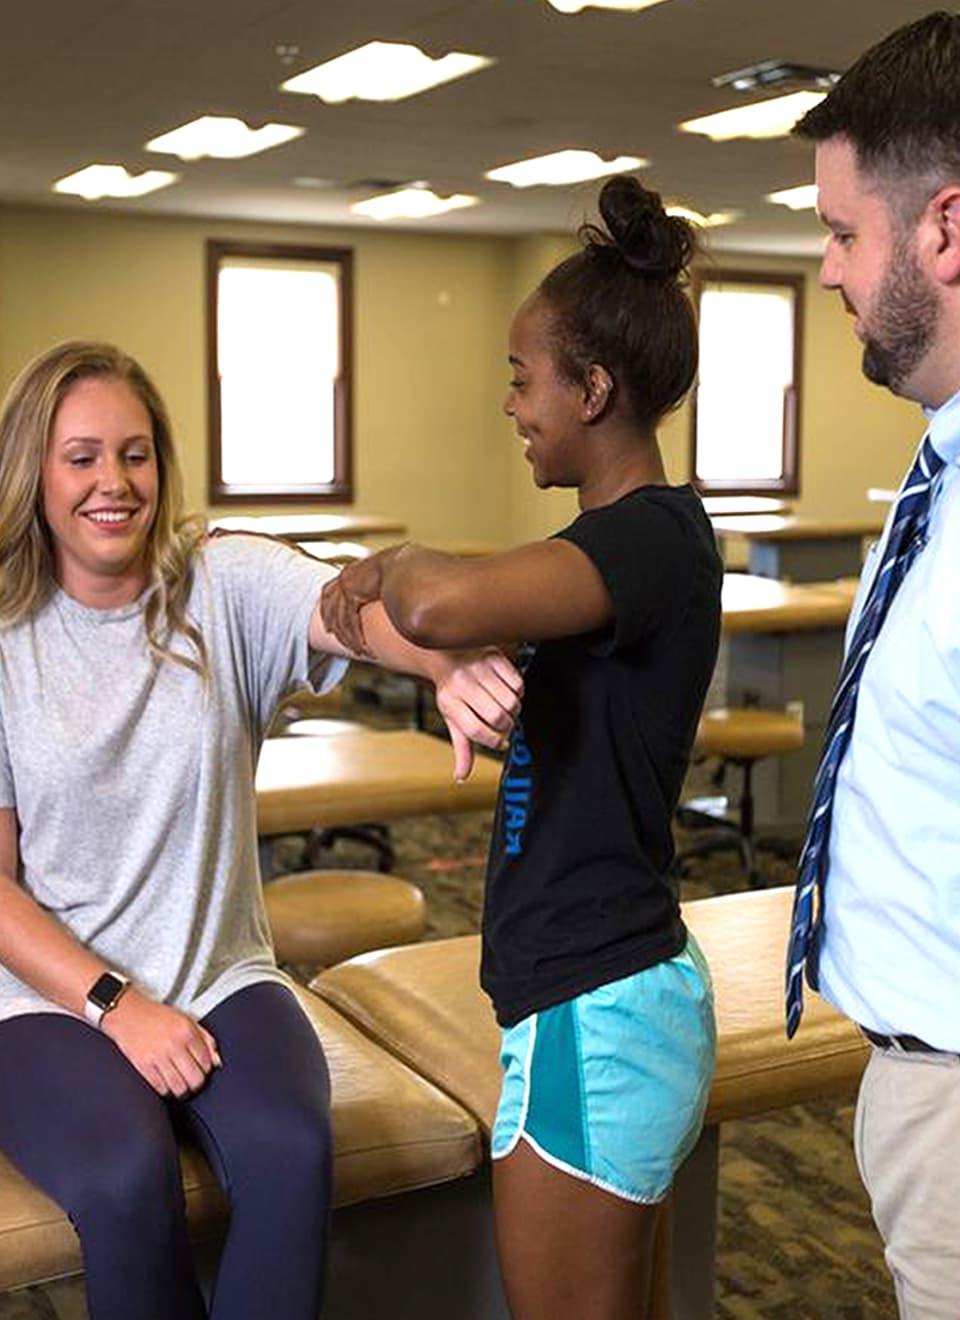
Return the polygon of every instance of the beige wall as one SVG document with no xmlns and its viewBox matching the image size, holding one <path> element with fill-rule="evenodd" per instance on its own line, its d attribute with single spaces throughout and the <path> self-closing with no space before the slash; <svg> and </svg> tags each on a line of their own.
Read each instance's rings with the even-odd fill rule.
<svg viewBox="0 0 960 1320">
<path fill-rule="evenodd" d="M 47 210 L 0 209 L 0 388 L 5 388 L 23 363 L 58 339 L 100 337 L 115 341 L 141 359 L 155 377 L 173 413 L 192 507 L 206 506 L 206 416 L 204 310 L 204 243 L 206 238 L 261 238 L 349 245 L 355 248 L 355 511 L 387 513 L 400 518 L 421 538 L 509 541 L 508 452 L 495 403 L 505 376 L 500 346 L 507 306 L 505 240 L 391 235 L 145 218 Z"/>
<path fill-rule="evenodd" d="M 118 216 L 89 211 L 0 208 L 0 388 L 5 388 L 21 364 L 58 338 L 102 337 L 117 341 L 147 363 L 169 401 L 181 443 L 190 502 L 196 508 L 206 505 L 203 260 L 206 237 L 287 239 L 352 245 L 356 254 L 356 511 L 397 515 L 421 540 L 506 542 L 543 536 L 576 512 L 571 492 L 537 492 L 501 404 L 507 381 L 506 347 L 509 318 L 544 273 L 571 248 L 569 237 L 553 235 L 526 238 L 440 237 Z M 797 509 L 821 517 L 858 517 L 877 510 L 864 500 L 867 486 L 895 486 L 923 426 L 918 410 L 865 383 L 859 371 L 859 349 L 838 298 L 818 290 L 815 263 L 784 259 L 731 259 L 724 255 L 721 264 L 802 272 L 806 276 L 804 393 L 802 415 L 802 492 Z M 689 421 L 685 408 L 665 423 L 660 437 L 672 481 L 686 479 Z"/>
<path fill-rule="evenodd" d="M 724 268 L 799 273 L 805 278 L 803 371 L 800 432 L 801 493 L 790 501 L 797 512 L 819 518 L 859 518 L 882 514 L 885 508 L 866 502 L 867 487 L 896 487 L 922 434 L 925 418 L 916 406 L 897 399 L 864 379 L 860 367 L 860 347 L 838 294 L 821 290 L 818 280 L 819 262 L 812 260 L 734 256 L 723 253 L 713 263 Z M 683 481 L 689 469 L 690 419 L 686 406 L 669 419 L 660 433 L 670 479 Z"/>
</svg>

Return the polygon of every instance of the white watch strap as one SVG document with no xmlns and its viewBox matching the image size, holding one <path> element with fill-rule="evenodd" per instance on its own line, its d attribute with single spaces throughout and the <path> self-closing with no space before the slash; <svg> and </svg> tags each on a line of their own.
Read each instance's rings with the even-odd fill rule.
<svg viewBox="0 0 960 1320">
<path fill-rule="evenodd" d="M 104 1014 L 105 1010 L 88 999 L 84 1002 L 84 1016 L 91 1025 L 98 1028 Z"/>
</svg>

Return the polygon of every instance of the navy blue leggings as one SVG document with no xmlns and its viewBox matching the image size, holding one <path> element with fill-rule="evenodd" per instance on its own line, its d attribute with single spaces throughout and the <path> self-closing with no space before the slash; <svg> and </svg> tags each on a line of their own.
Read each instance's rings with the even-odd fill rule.
<svg viewBox="0 0 960 1320">
<path fill-rule="evenodd" d="M 90 1320 L 203 1320 L 207 1315 L 188 1248 L 175 1133 L 184 1127 L 202 1147 L 230 1201 L 230 1222 L 209 1313 L 211 1320 L 317 1320 L 321 1302 L 330 1210 L 331 1154 L 329 1079 L 323 1054 L 312 1027 L 289 990 L 275 983 L 261 983 L 233 994 L 203 1020 L 217 1041 L 223 1063 L 199 1093 L 183 1101 L 164 1100 L 151 1089 L 108 1038 L 78 1019 L 55 1013 L 27 1015 L 0 1022 L 0 1147 L 18 1168 L 67 1212 L 81 1240 Z"/>
</svg>

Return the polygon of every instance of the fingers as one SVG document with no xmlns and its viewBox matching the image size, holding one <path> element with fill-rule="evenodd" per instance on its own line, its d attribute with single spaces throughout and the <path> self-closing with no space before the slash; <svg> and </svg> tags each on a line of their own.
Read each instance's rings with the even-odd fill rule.
<svg viewBox="0 0 960 1320">
<path fill-rule="evenodd" d="M 511 725 L 519 712 L 524 688 L 523 677 L 507 657 L 497 651 L 490 651 L 461 666 L 460 673 L 466 683 L 475 685 L 472 691 L 485 693 L 508 716 Z"/>
<path fill-rule="evenodd" d="M 472 770 L 474 762 L 474 754 L 472 744 L 466 735 L 454 723 L 448 723 L 448 728 L 454 753 L 454 777 L 457 782 L 463 782 L 468 778 Z"/>
<path fill-rule="evenodd" d="M 496 675 L 504 685 L 512 691 L 519 701 L 522 696 L 524 688 L 523 676 L 513 663 L 503 654 L 498 651 L 491 651 L 484 658 L 492 673 Z"/>
<path fill-rule="evenodd" d="M 203 1070 L 189 1053 L 181 1053 L 174 1057 L 162 1059 L 155 1064 L 155 1072 L 161 1077 L 166 1088 L 161 1094 L 166 1094 L 178 1099 L 182 1099 L 199 1091 L 205 1084 L 209 1070 Z"/>
<path fill-rule="evenodd" d="M 353 653 L 362 655 L 369 653 L 362 627 L 360 612 L 363 602 L 351 596 L 341 576 L 325 584 L 321 594 L 321 618 L 325 629 Z"/>
<path fill-rule="evenodd" d="M 206 1044 L 209 1057 L 214 1067 L 222 1067 L 222 1059 L 219 1053 L 217 1042 L 211 1033 L 203 1027 L 198 1025 L 198 1031 Z"/>
<path fill-rule="evenodd" d="M 472 743 L 495 750 L 504 750 L 507 740 L 506 730 L 510 727 L 508 719 L 503 729 L 498 728 L 492 721 L 483 717 L 463 697 L 448 693 L 438 694 L 437 706 L 453 738 L 455 733 Z"/>
<path fill-rule="evenodd" d="M 478 734 L 485 746 L 499 746 L 514 724 L 520 704 L 517 694 L 498 679 L 486 673 L 477 674 L 471 669 L 461 673 L 451 695 L 470 710 L 475 722 L 470 727 L 460 724 L 471 738 Z"/>
</svg>

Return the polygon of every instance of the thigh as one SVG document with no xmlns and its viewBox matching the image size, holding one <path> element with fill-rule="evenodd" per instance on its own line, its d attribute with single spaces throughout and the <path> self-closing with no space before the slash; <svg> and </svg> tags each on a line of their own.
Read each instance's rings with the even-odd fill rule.
<svg viewBox="0 0 960 1320">
<path fill-rule="evenodd" d="M 145 1165 L 166 1167 L 179 1186 L 175 1138 L 167 1107 L 108 1038 L 78 1019 L 59 1013 L 26 1014 L 0 1023 L 0 1146 L 14 1164 L 69 1213 L 89 1196 L 116 1199 Z"/>
<path fill-rule="evenodd" d="M 885 1246 L 886 1260 L 894 1280 L 901 1314 L 906 1320 L 955 1320 L 960 1313 L 960 1156 L 957 1137 L 960 1132 L 960 1060 L 946 1055 L 903 1055 L 874 1049 L 862 1082 L 856 1117 L 855 1140 L 858 1163 Z"/>
<path fill-rule="evenodd" d="M 223 1065 L 212 1073 L 204 1089 L 185 1103 L 188 1121 L 228 1191 L 235 1190 L 243 1177 L 274 1179 L 298 1159 L 308 1160 L 312 1171 L 329 1156 L 330 1085 L 326 1062 L 315 1031 L 290 990 L 276 983 L 264 982 L 239 991 L 220 1004 L 203 1021 L 217 1041 Z"/>
<path fill-rule="evenodd" d="M 656 1262 L 666 1262 L 667 1206 L 635 1204 L 564 1172 L 540 1157 L 528 1143 L 522 1140 L 510 1155 L 494 1162 L 494 1201 L 497 1248 L 512 1320 L 623 1320 L 666 1320 L 669 1302 L 655 1286 L 655 1278 L 669 1273 Z"/>
</svg>

